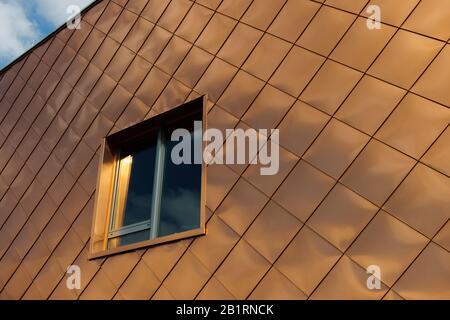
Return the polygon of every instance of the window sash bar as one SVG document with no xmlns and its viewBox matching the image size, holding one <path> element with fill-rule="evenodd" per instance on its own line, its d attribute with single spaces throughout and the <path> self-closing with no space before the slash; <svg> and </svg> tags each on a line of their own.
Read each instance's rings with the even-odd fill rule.
<svg viewBox="0 0 450 320">
<path fill-rule="evenodd" d="M 108 238 L 110 238 L 109 235 L 113 230 L 114 221 L 115 221 L 117 201 L 118 185 L 120 170 L 120 152 L 117 152 L 117 157 L 114 161 L 115 168 L 114 169 L 114 181 L 112 197 L 111 201 L 112 201 L 108 231 Z M 109 246 L 109 243 L 106 245 Z"/>
<path fill-rule="evenodd" d="M 158 236 L 160 217 L 161 202 L 163 181 L 164 171 L 165 151 L 164 134 L 162 129 L 159 129 L 158 133 L 157 148 L 154 179 L 151 220 L 152 222 L 150 230 L 150 239 L 154 239 Z"/>
<path fill-rule="evenodd" d="M 148 229 L 150 229 L 151 225 L 151 221 L 150 220 L 146 220 L 146 221 L 141 222 L 130 225 L 110 231 L 108 234 L 108 238 L 114 238 L 116 237 L 125 235 Z"/>
</svg>

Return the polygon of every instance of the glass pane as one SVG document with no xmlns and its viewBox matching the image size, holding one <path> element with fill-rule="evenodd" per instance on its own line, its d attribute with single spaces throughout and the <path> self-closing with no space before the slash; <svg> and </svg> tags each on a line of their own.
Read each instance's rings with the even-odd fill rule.
<svg viewBox="0 0 450 320">
<path fill-rule="evenodd" d="M 112 228 L 113 230 L 144 221 L 150 220 L 151 215 L 153 190 L 155 167 L 156 145 L 156 138 L 144 147 L 138 148 L 130 148 L 122 150 L 118 165 L 117 189 L 115 198 L 114 217 Z"/>
<path fill-rule="evenodd" d="M 117 247 L 131 244 L 144 241 L 149 239 L 150 232 L 149 228 L 148 230 L 144 230 L 137 232 L 110 239 L 109 244 L 109 248 L 112 249 Z"/>
<path fill-rule="evenodd" d="M 200 205 L 201 183 L 201 164 L 194 164 L 194 149 L 193 118 L 191 122 L 179 127 L 188 129 L 191 133 L 191 164 L 185 164 L 175 165 L 171 160 L 171 155 L 172 149 L 178 142 L 171 142 L 171 136 L 172 130 L 166 131 L 165 146 L 165 156 L 164 173 L 161 200 L 160 221 L 158 235 L 162 236 L 194 229 L 199 228 L 200 224 Z"/>
</svg>

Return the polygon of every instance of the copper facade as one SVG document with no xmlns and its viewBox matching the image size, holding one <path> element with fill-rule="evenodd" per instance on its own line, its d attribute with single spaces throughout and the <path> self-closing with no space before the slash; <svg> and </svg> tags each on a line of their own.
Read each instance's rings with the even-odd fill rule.
<svg viewBox="0 0 450 320">
<path fill-rule="evenodd" d="M 83 15 L 81 30 L 62 29 L 0 75 L 0 298 L 5 299 L 327 299 L 334 298 L 391 299 L 450 298 L 450 108 L 450 1 L 444 0 L 332 0 L 129 0 L 101 1 Z M 206 194 L 208 235 L 93 260 L 88 259 L 90 234 L 100 149 L 103 137 L 204 94 L 208 94 L 208 126 L 220 128 L 280 128 L 280 172 L 274 176 L 261 176 L 254 166 L 209 166 Z M 66 289 L 66 267 L 79 264 L 82 274 L 81 290 Z M 373 4 L 381 6 L 382 29 L 368 30 L 366 7 Z M 377 264 L 381 269 L 382 287 L 378 290 L 368 290 L 366 267 Z"/>
</svg>

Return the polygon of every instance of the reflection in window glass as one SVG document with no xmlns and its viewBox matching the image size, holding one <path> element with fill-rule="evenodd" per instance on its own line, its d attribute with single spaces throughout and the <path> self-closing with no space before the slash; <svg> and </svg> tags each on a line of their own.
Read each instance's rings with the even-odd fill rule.
<svg viewBox="0 0 450 320">
<path fill-rule="evenodd" d="M 154 140 L 144 148 L 136 150 L 123 150 L 119 161 L 116 197 L 112 230 L 149 220 L 151 216 L 152 207 L 153 181 L 155 170 L 156 142 Z"/>
<path fill-rule="evenodd" d="M 174 142 L 170 141 L 171 134 L 167 134 L 165 146 L 166 151 L 163 184 L 161 200 L 160 221 L 158 235 L 162 236 L 194 229 L 198 228 L 200 224 L 200 203 L 201 181 L 201 164 L 194 164 L 194 155 L 191 154 L 192 159 L 191 164 L 186 164 L 176 165 L 170 160 L 172 149 L 178 142 Z M 194 150 L 193 130 L 191 130 L 191 150 Z"/>
</svg>

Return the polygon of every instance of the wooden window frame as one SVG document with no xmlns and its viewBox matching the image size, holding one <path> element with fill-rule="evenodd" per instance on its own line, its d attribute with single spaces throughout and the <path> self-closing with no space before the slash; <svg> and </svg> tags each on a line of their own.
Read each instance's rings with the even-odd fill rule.
<svg viewBox="0 0 450 320">
<path fill-rule="evenodd" d="M 89 259 L 94 259 L 164 243 L 206 234 L 206 183 L 207 179 L 206 174 L 206 164 L 202 160 L 201 177 L 200 208 L 200 223 L 199 228 L 172 234 L 114 248 L 108 248 L 108 243 L 110 228 L 112 198 L 115 186 L 116 170 L 116 164 L 118 160 L 118 151 L 120 147 L 130 142 L 137 143 L 142 140 L 149 134 L 158 134 L 159 130 L 197 114 L 202 114 L 202 135 L 207 129 L 207 115 L 206 111 L 207 97 L 202 96 L 127 128 L 106 137 L 102 140 L 101 151 L 99 162 L 93 217 L 92 222 L 89 252 Z M 205 142 L 202 141 L 202 151 L 205 147 Z"/>
</svg>

